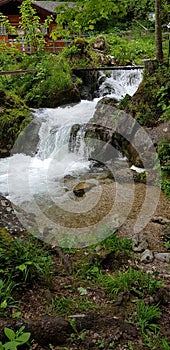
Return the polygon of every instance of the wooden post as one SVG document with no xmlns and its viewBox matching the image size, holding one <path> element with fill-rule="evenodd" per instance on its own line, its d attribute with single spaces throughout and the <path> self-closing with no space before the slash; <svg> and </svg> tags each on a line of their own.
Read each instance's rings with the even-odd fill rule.
<svg viewBox="0 0 170 350">
<path fill-rule="evenodd" d="M 159 62 L 163 62 L 163 57 L 162 40 L 162 33 L 161 20 L 161 16 L 162 0 L 155 0 L 155 36 L 156 54 L 156 60 Z"/>
</svg>

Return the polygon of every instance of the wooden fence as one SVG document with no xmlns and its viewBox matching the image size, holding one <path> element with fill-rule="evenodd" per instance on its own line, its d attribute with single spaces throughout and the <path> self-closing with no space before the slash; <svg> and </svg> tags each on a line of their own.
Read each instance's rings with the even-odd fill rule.
<svg viewBox="0 0 170 350">
<path fill-rule="evenodd" d="M 34 48 L 29 45 L 27 45 L 23 42 L 22 41 L 18 41 L 15 39 L 11 40 L 13 39 L 0 38 L 0 42 L 5 44 L 10 47 L 16 47 L 20 52 L 25 53 L 34 53 Z M 56 53 L 60 52 L 63 48 L 69 45 L 70 41 L 62 40 L 52 41 L 54 40 L 49 40 L 45 42 L 44 51 L 47 52 L 52 53 Z"/>
</svg>

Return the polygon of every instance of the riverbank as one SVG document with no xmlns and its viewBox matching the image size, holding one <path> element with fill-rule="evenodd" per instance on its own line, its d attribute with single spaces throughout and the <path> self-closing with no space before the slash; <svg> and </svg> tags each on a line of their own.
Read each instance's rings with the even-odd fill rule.
<svg viewBox="0 0 170 350">
<path fill-rule="evenodd" d="M 0 332 L 2 341 L 5 341 L 3 330 L 5 326 L 15 329 L 24 324 L 25 330 L 31 332 L 31 349 L 45 349 L 50 343 L 53 349 L 92 349 L 109 348 L 118 350 L 130 347 L 134 349 L 144 350 L 156 346 L 157 350 L 167 349 L 170 341 L 169 321 L 170 307 L 170 267 L 169 263 L 170 255 L 167 243 L 170 236 L 170 229 L 169 202 L 165 195 L 161 193 L 157 207 L 146 227 L 138 234 L 134 234 L 134 223 L 138 217 L 145 198 L 145 184 L 136 184 L 135 189 L 135 195 L 132 207 L 127 219 L 121 227 L 116 229 L 116 235 L 110 232 L 109 237 L 96 245 L 79 249 L 64 249 L 39 242 L 23 229 L 22 225 L 17 225 L 17 217 L 9 201 L 1 197 L 0 203 L 2 216 L 4 220 L 2 226 L 6 226 L 9 232 L 0 229 L 1 241 L 4 245 L 7 259 L 5 263 L 6 272 L 13 268 L 13 276 L 11 280 L 19 281 L 12 293 L 13 301 L 13 306 L 9 307 L 10 300 L 6 299 L 7 303 L 6 307 L 1 309 L 1 323 Z M 108 199 L 113 200 L 116 185 L 111 179 L 99 181 L 102 188 L 102 202 L 106 199 L 109 207 Z M 72 225 L 79 225 L 76 217 L 71 219 Z M 90 199 L 93 194 L 93 189 L 84 195 Z M 26 247 L 27 256 L 19 256 L 19 251 L 24 252 Z M 46 271 L 47 257 L 51 259 L 50 265 Z M 98 216 L 103 215 L 103 206 L 100 206 Z M 16 245 L 15 258 L 13 254 L 13 241 Z M 35 262 L 42 269 L 36 271 L 34 266 Z M 4 267 L 4 258 L 1 254 L 1 267 Z M 23 270 L 17 270 L 16 266 L 23 266 Z M 75 196 L 75 202 L 82 199 Z M 159 190 L 151 186 L 151 191 Z M 5 297 L 1 296 L 1 306 Z M 91 218 L 87 216 L 86 225 Z M 18 318 L 11 317 L 18 313 Z M 34 244 L 34 254 L 31 250 Z M 29 258 L 30 264 L 26 265 Z M 26 270 L 29 278 L 25 275 Z M 8 227 L 11 221 L 12 226 Z"/>
</svg>

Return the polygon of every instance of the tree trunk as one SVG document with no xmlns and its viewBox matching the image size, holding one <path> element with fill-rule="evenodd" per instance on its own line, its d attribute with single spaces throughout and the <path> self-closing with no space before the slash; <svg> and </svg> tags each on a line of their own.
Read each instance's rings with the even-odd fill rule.
<svg viewBox="0 0 170 350">
<path fill-rule="evenodd" d="M 156 53 L 156 59 L 158 62 L 162 62 L 163 61 L 163 57 L 162 40 L 162 35 L 161 18 L 161 10 L 162 0 L 155 0 L 155 35 Z"/>
</svg>

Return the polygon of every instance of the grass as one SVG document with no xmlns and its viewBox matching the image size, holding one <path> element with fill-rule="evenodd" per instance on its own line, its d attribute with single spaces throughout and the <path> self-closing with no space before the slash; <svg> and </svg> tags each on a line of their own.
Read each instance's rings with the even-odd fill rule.
<svg viewBox="0 0 170 350">
<path fill-rule="evenodd" d="M 50 281 L 51 276 L 54 271 L 54 267 L 52 259 L 50 255 L 42 246 L 38 241 L 30 240 L 28 239 L 26 240 L 18 238 L 19 239 L 14 239 L 9 242 L 7 238 L 7 240 L 0 241 L 0 263 L 1 265 L 0 276 L 9 278 L 16 283 L 23 283 L 25 284 L 33 282 L 35 278 L 39 280 L 42 280 L 47 283 Z"/>
<path fill-rule="evenodd" d="M 139 325 L 141 329 L 142 334 L 143 334 L 148 330 L 150 330 L 154 332 L 158 330 L 159 329 L 159 325 L 154 322 L 159 320 L 157 319 L 160 319 L 162 313 L 161 312 L 158 305 L 147 305 L 143 302 L 145 301 L 138 301 L 137 304 L 136 308 L 137 314 L 137 325 Z"/>
<path fill-rule="evenodd" d="M 107 317 L 114 314 L 114 308 L 113 301 L 121 292 L 133 296 L 133 300 L 129 298 L 126 305 L 127 309 L 133 310 L 129 322 L 134 323 L 140 328 L 142 336 L 143 343 L 147 344 L 148 349 L 154 349 L 154 344 L 161 345 L 163 350 L 168 350 L 168 340 L 165 338 L 161 339 L 158 332 L 160 332 L 157 321 L 161 316 L 161 311 L 158 305 L 148 305 L 141 299 L 156 292 L 164 284 L 149 274 L 144 273 L 142 270 L 124 267 L 123 271 L 113 271 L 112 275 L 108 273 L 107 268 L 102 270 L 96 246 L 92 246 L 81 250 L 68 250 L 64 252 L 71 260 L 74 267 L 72 276 L 67 276 L 63 273 L 63 269 L 56 275 L 49 249 L 36 239 L 25 240 L 18 239 L 14 240 L 5 232 L 1 235 L 0 252 L 1 273 L 0 288 L 0 307 L 1 315 L 9 316 L 11 312 L 11 308 L 15 307 L 22 318 L 23 307 L 14 297 L 23 293 L 22 288 L 25 290 L 33 290 L 33 284 L 38 281 L 42 281 L 41 289 L 49 293 L 51 299 L 43 299 L 43 307 L 41 311 L 43 315 L 67 317 L 71 315 L 89 313 L 96 313 L 104 316 L 107 312 Z M 105 257 L 113 250 L 118 259 L 122 251 L 129 256 L 130 253 L 131 241 L 119 237 L 113 232 L 109 237 L 102 242 L 100 247 L 104 252 Z M 81 345 L 86 343 L 86 337 L 90 337 L 90 333 L 85 329 L 79 333 L 78 331 L 73 329 L 75 333 L 70 336 L 70 344 L 74 343 L 81 347 Z M 96 339 L 95 343 L 98 348 L 104 348 L 107 343 L 107 338 L 103 335 Z M 116 348 L 117 341 L 109 339 L 109 348 Z M 126 340 L 127 349 L 133 349 L 133 342 Z M 126 319 L 127 313 L 124 309 L 123 303 L 120 309 Z M 96 298 L 98 291 L 102 296 L 100 300 Z M 55 286 L 61 282 L 61 286 Z"/>
<path fill-rule="evenodd" d="M 58 316 L 64 316 L 74 314 L 78 312 L 79 313 L 84 312 L 89 310 L 93 310 L 97 309 L 97 306 L 93 305 L 95 304 L 93 303 L 84 296 L 76 296 L 72 298 L 66 297 L 64 296 L 60 297 L 54 296 L 52 299 L 51 307 L 48 309 Z"/>
<path fill-rule="evenodd" d="M 100 275 L 100 279 L 102 284 L 107 291 L 109 292 L 111 297 L 113 297 L 121 292 L 122 293 L 127 292 L 125 293 L 129 293 L 131 292 L 136 295 L 140 297 L 143 297 L 146 292 L 150 294 L 152 294 L 163 285 L 163 281 L 159 281 L 156 279 L 152 278 L 151 274 L 150 273 L 144 274 L 141 269 L 136 270 L 131 267 L 130 266 L 128 270 L 124 272 L 118 271 L 117 272 L 115 276 L 109 275 L 111 274 Z"/>
<path fill-rule="evenodd" d="M 122 32 L 114 33 L 112 30 L 112 33 L 102 35 L 106 38 L 108 45 L 108 51 L 109 55 L 114 56 L 115 60 L 121 65 L 125 65 L 133 63 L 137 65 L 143 64 L 143 59 L 155 59 L 155 38 L 154 33 L 150 32 L 146 33 L 145 31 L 141 32 L 142 31 L 131 31 L 130 34 L 127 32 Z M 168 35 L 165 33 L 163 33 L 163 48 L 165 59 L 165 61 L 168 61 Z M 89 42 L 93 42 L 95 38 L 91 37 Z"/>
</svg>

